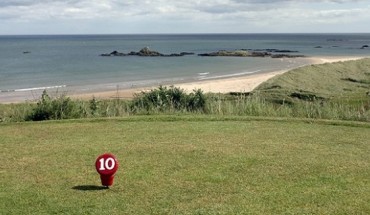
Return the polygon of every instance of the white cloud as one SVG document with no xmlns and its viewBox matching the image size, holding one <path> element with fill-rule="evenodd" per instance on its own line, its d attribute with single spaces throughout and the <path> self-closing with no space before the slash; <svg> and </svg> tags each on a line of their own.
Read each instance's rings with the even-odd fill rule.
<svg viewBox="0 0 370 215">
<path fill-rule="evenodd" d="M 124 31 L 117 30 L 117 33 L 138 33 L 162 31 L 170 32 L 180 30 L 186 32 L 209 32 L 214 31 L 223 32 L 249 32 L 258 31 L 262 27 L 266 29 L 277 29 L 277 24 L 282 25 L 281 29 L 285 31 L 294 31 L 294 27 L 304 25 L 315 25 L 325 26 L 343 23 L 355 25 L 370 20 L 370 4 L 365 0 L 236 0 L 180 0 L 174 1 L 164 0 L 48 0 L 1 0 L 0 5 L 0 26 L 6 27 L 0 30 L 0 34 L 7 34 L 11 25 L 14 32 L 21 31 L 22 23 L 29 23 L 28 29 L 32 29 L 32 25 L 50 25 L 50 31 L 59 25 L 68 31 L 68 26 L 74 26 L 76 22 L 85 27 L 79 28 L 89 32 L 78 32 L 80 33 L 103 32 L 108 29 L 123 27 Z"/>
</svg>

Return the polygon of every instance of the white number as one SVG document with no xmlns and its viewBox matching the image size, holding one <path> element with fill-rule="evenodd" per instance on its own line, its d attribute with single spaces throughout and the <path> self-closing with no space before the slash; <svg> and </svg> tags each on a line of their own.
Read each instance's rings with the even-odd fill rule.
<svg viewBox="0 0 370 215">
<path fill-rule="evenodd" d="M 98 161 L 100 162 L 100 166 L 99 170 L 112 170 L 115 166 L 115 160 L 113 158 L 109 158 L 105 160 L 106 159 L 102 158 Z"/>
</svg>

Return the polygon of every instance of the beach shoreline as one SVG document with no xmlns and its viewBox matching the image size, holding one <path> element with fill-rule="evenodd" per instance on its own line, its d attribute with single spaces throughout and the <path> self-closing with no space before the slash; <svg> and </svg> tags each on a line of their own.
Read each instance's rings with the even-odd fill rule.
<svg viewBox="0 0 370 215">
<path fill-rule="evenodd" d="M 271 78 L 296 68 L 309 65 L 330 63 L 353 60 L 357 60 L 367 58 L 364 56 L 324 56 L 320 56 L 318 57 L 306 57 L 309 63 L 297 67 L 293 67 L 288 69 L 278 70 L 267 72 L 263 72 L 231 77 L 225 77 L 212 79 L 181 82 L 170 84 L 161 84 L 164 86 L 174 86 L 183 89 L 185 92 L 190 93 L 194 90 L 200 89 L 205 93 L 223 93 L 238 92 L 245 93 L 250 92 L 262 83 Z M 85 100 L 89 100 L 93 98 L 100 99 L 130 99 L 134 98 L 135 94 L 139 94 L 142 92 L 146 92 L 159 87 L 159 85 L 153 85 L 151 86 L 135 87 L 119 89 L 119 87 L 115 90 L 109 90 L 89 92 L 77 92 L 69 91 L 65 92 L 63 88 L 48 90 L 48 94 L 52 96 L 65 95 L 73 99 Z M 31 91 L 31 98 L 26 100 L 25 100 L 21 91 L 19 94 L 13 92 L 6 95 L 8 93 L 3 93 L 2 98 L 0 98 L 0 104 L 4 104 L 28 102 L 34 102 L 39 100 L 43 90 Z"/>
<path fill-rule="evenodd" d="M 262 83 L 273 77 L 277 76 L 289 71 L 299 67 L 267 72 L 251 74 L 237 77 L 232 77 L 215 79 L 207 80 L 201 80 L 189 82 L 170 84 L 172 85 L 162 85 L 165 86 L 172 86 L 180 88 L 189 93 L 195 90 L 200 89 L 206 93 L 223 93 L 238 92 L 245 93 L 250 92 Z M 136 93 L 137 94 L 149 91 L 158 87 L 159 86 L 150 86 L 146 87 L 134 87 L 130 89 L 119 89 L 112 91 L 107 91 L 88 93 L 76 93 L 69 96 L 75 99 L 91 99 L 94 97 L 97 99 L 113 99 L 117 98 L 128 99 L 132 99 Z M 343 57 L 327 56 L 323 57 L 310 57 L 306 58 L 311 62 L 308 64 L 303 66 L 319 64 L 331 63 L 362 59 L 367 57 L 355 57 L 351 56 Z"/>
</svg>

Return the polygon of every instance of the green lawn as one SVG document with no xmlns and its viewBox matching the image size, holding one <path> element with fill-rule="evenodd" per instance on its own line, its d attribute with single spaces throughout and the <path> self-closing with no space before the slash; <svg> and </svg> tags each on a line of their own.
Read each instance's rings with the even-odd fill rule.
<svg viewBox="0 0 370 215">
<path fill-rule="evenodd" d="M 370 214 L 370 123 L 360 123 L 325 121 L 311 121 L 233 117 L 227 118 L 183 116 L 163 116 L 149 117 L 144 116 L 118 119 L 90 120 L 29 123 L 0 124 L 1 165 L 0 170 L 0 214 L 262 214 Z M 93 166 L 97 156 L 106 152 L 110 152 L 116 155 L 120 163 L 114 184 L 110 189 L 101 189 L 99 176 Z"/>
</svg>

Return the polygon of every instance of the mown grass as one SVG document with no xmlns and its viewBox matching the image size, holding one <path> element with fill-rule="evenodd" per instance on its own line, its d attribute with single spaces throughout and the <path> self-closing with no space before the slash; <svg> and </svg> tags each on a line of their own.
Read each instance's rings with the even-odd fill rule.
<svg viewBox="0 0 370 215">
<path fill-rule="evenodd" d="M 126 118 L 22 123 L 0 125 L 0 145 L 2 149 L 0 195 L 1 201 L 0 214 L 370 214 L 370 126 L 366 123 L 331 121 L 306 121 L 286 119 L 207 116 L 193 116 L 142 116 Z M 108 190 L 100 189 L 100 180 L 94 166 L 96 157 L 105 152 L 112 152 L 118 157 L 120 168 L 115 178 L 115 184 Z"/>
</svg>

